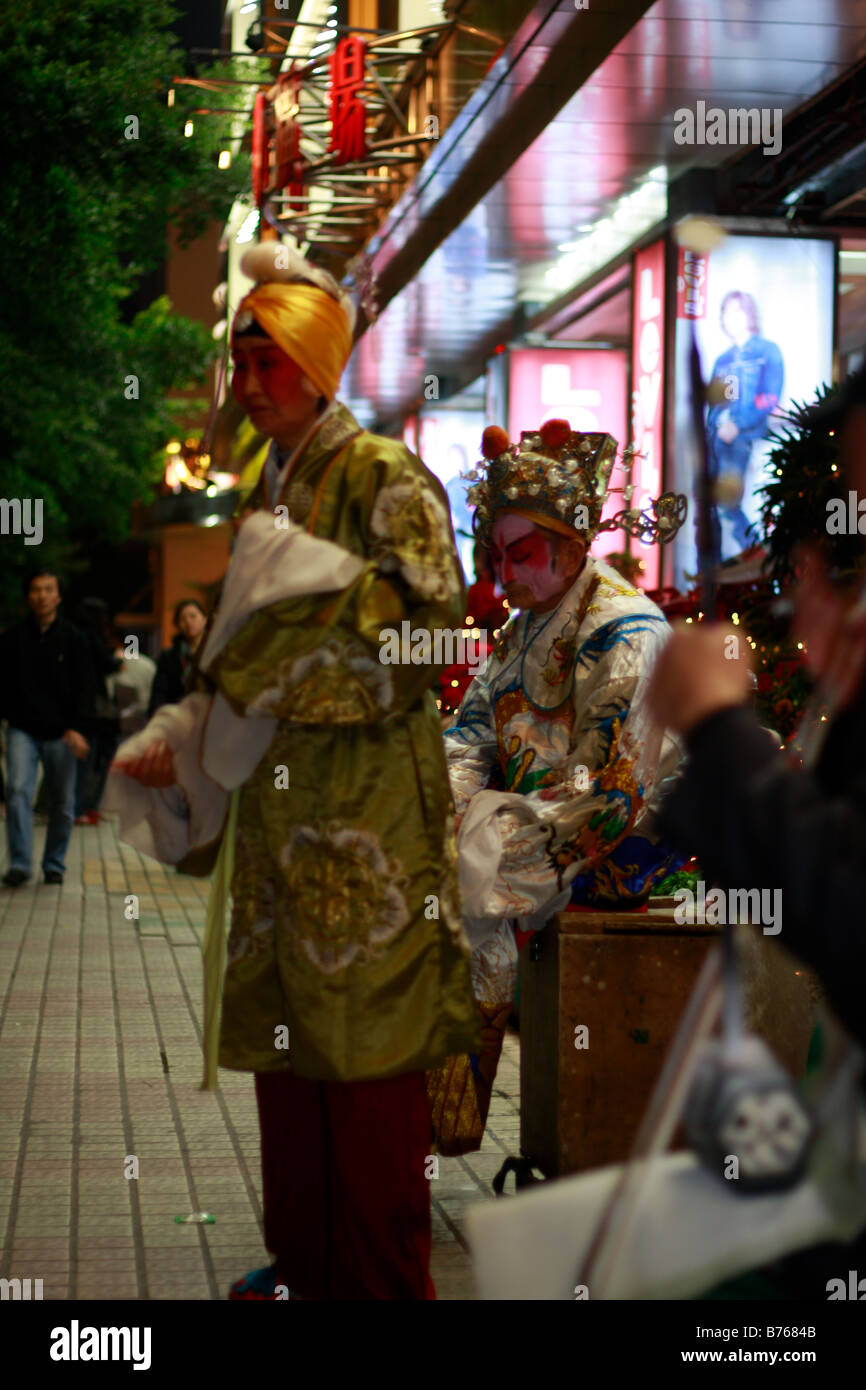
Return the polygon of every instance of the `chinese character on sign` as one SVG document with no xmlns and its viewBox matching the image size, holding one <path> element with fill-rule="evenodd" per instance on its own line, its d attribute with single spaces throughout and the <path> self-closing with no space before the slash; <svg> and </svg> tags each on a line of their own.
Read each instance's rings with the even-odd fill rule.
<svg viewBox="0 0 866 1390">
<path fill-rule="evenodd" d="M 276 187 L 285 188 L 290 200 L 287 206 L 293 210 L 303 210 L 304 204 L 290 201 L 299 198 L 304 194 L 304 174 L 305 162 L 300 149 L 301 128 L 297 119 L 299 108 L 301 83 L 291 72 L 280 75 L 277 82 L 277 92 L 273 103 L 276 128 Z"/>
<path fill-rule="evenodd" d="M 350 36 L 340 41 L 330 59 L 331 94 L 330 101 L 331 134 L 328 150 L 338 152 L 335 163 L 340 165 L 363 158 L 367 151 L 365 135 L 366 110 L 361 94 L 365 81 L 365 62 L 366 46 L 363 40 L 355 36 Z"/>
</svg>

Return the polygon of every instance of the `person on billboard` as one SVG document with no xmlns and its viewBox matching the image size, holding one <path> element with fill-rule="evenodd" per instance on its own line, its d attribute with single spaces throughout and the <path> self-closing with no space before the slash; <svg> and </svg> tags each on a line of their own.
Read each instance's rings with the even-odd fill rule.
<svg viewBox="0 0 866 1390">
<path fill-rule="evenodd" d="M 274 440 L 259 483 L 248 501 L 213 622 L 198 659 L 197 686 L 179 705 L 168 705 L 118 754 L 115 777 L 168 802 L 178 785 L 186 800 L 190 844 L 205 843 L 204 822 L 232 790 L 220 851 L 214 883 L 230 881 L 233 906 L 219 1024 L 218 1064 L 254 1074 L 261 1132 L 265 1243 L 275 1262 L 235 1282 L 232 1300 L 435 1299 L 429 1269 L 431 1242 L 427 1069 L 478 1043 L 468 945 L 460 918 L 451 798 L 435 700 L 435 633 L 460 626 L 466 598 L 443 487 L 403 443 L 364 432 L 335 394 L 352 346 L 353 306 L 332 278 L 277 241 L 247 252 L 241 268 L 258 283 L 241 302 L 232 327 L 233 393 L 258 429 Z M 413 659 L 383 663 L 383 631 L 412 628 Z M 428 654 L 415 660 L 416 635 Z"/>
<path fill-rule="evenodd" d="M 720 516 L 731 524 L 736 555 L 747 548 L 750 523 L 742 504 L 754 444 L 767 436 L 769 418 L 781 398 L 784 378 L 783 357 L 777 344 L 761 336 L 759 312 L 754 297 L 742 291 L 732 290 L 723 297 L 720 314 L 721 327 L 733 345 L 717 359 L 712 372 L 711 400 L 706 423 L 710 477 L 717 486 L 717 504 L 714 510 L 714 523 L 719 529 L 716 540 L 722 555 Z"/>
<path fill-rule="evenodd" d="M 468 473 L 478 539 L 489 548 L 493 569 L 512 610 L 485 668 L 474 678 L 444 739 L 457 813 L 459 866 L 464 919 L 472 950 L 473 983 L 483 1027 L 481 1054 L 453 1058 L 429 1077 L 436 1140 L 443 1153 L 467 1152 L 480 1146 L 501 1046 L 515 991 L 519 948 L 567 904 L 643 907 L 653 885 L 683 863 L 657 835 L 653 817 L 661 786 L 676 770 L 681 753 L 675 740 L 651 729 L 644 700 L 651 670 L 670 633 L 665 618 L 656 605 L 588 551 L 599 528 L 617 444 L 608 434 L 581 435 L 557 419 L 513 446 L 498 426 L 484 430 L 482 463 Z M 665 516 L 655 538 L 676 533 L 677 519 Z M 603 527 L 633 523 L 638 513 L 626 511 Z"/>
</svg>

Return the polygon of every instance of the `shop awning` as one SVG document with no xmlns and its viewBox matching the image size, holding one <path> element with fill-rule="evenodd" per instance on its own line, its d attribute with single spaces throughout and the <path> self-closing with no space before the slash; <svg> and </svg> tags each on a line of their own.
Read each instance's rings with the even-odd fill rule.
<svg viewBox="0 0 866 1390">
<path fill-rule="evenodd" d="M 677 144 L 675 112 L 704 103 L 703 110 L 755 108 L 786 119 L 858 63 L 866 45 L 866 14 L 860 0 L 786 0 L 786 4 L 756 6 L 749 0 L 658 0 L 655 5 L 593 2 L 583 11 L 562 0 L 537 7 L 484 80 L 370 247 L 387 307 L 357 345 L 340 394 L 364 423 L 393 429 L 422 399 L 431 374 L 442 398 L 477 376 L 496 344 L 518 336 L 541 310 L 569 293 L 567 257 L 609 219 L 611 238 L 631 215 L 623 201 L 653 179 L 668 186 L 690 169 L 719 167 L 745 153 L 730 144 Z M 575 293 L 584 280 L 576 270 Z"/>
</svg>

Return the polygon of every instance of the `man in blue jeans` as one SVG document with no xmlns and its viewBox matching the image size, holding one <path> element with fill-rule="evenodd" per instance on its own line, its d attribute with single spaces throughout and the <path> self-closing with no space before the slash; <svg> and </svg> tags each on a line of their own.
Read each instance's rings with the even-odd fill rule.
<svg viewBox="0 0 866 1390">
<path fill-rule="evenodd" d="M 15 889 L 31 877 L 33 802 L 39 759 L 43 766 L 50 806 L 42 866 L 46 884 L 63 884 L 65 857 L 74 819 L 75 759 L 85 758 L 90 748 L 83 731 L 89 728 L 93 699 L 93 680 L 86 645 L 79 631 L 58 614 L 61 601 L 58 577 L 52 569 L 42 568 L 29 579 L 26 591 L 30 615 L 0 636 L 0 716 L 8 721 L 7 744 L 7 840 L 10 864 L 2 883 Z"/>
</svg>

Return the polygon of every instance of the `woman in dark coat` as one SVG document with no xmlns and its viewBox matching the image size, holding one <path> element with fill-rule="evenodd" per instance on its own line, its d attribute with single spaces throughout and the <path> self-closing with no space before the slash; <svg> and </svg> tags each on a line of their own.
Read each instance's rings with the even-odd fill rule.
<svg viewBox="0 0 866 1390">
<path fill-rule="evenodd" d="M 193 665 L 193 658 L 202 636 L 207 620 L 205 610 L 196 599 L 184 599 L 176 607 L 174 613 L 174 623 L 177 633 L 170 648 L 164 649 L 159 658 L 148 710 L 148 718 L 152 717 L 156 710 L 166 704 L 180 702 L 186 693 L 186 682 Z"/>
</svg>

